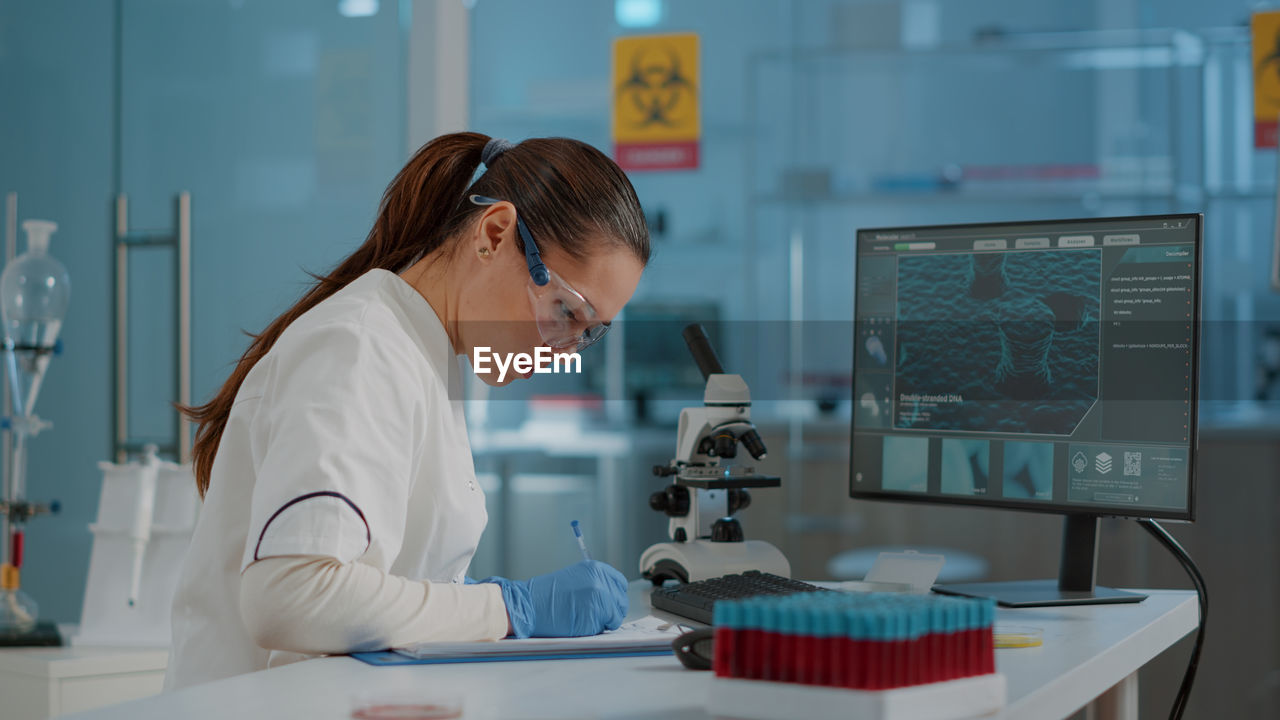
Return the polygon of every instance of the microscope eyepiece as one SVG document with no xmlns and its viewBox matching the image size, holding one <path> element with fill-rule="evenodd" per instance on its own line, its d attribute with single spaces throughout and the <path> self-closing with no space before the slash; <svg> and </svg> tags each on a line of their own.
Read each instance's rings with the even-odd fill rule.
<svg viewBox="0 0 1280 720">
<path fill-rule="evenodd" d="M 685 327 L 682 334 L 705 380 L 712 374 L 724 374 L 724 369 L 701 324 L 694 323 Z"/>
</svg>

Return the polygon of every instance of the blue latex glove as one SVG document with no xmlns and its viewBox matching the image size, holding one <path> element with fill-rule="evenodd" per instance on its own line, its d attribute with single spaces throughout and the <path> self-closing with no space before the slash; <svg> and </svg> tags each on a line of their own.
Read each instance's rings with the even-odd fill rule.
<svg viewBox="0 0 1280 720">
<path fill-rule="evenodd" d="M 500 584 L 514 636 L 518 638 L 531 637 L 572 637 L 594 635 L 606 630 L 618 629 L 628 610 L 627 581 L 619 571 L 602 562 L 585 560 L 560 570 L 523 581 L 515 581 L 499 577 L 492 577 L 479 581 Z"/>
</svg>

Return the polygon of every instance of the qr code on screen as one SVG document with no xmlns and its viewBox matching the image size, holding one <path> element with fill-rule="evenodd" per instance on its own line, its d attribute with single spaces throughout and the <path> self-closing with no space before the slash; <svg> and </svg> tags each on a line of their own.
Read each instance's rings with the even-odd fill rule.
<svg viewBox="0 0 1280 720">
<path fill-rule="evenodd" d="M 1124 452 L 1124 465 L 1123 474 L 1126 476 L 1140 476 L 1142 473 L 1141 467 L 1142 461 L 1142 452 Z"/>
</svg>

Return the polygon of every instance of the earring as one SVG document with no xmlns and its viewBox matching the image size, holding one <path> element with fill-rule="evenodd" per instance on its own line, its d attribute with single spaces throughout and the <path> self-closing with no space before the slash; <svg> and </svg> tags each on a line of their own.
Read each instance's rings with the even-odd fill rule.
<svg viewBox="0 0 1280 720">
<path fill-rule="evenodd" d="M 478 252 L 481 257 L 488 257 L 490 253 L 490 249 L 481 247 Z"/>
</svg>

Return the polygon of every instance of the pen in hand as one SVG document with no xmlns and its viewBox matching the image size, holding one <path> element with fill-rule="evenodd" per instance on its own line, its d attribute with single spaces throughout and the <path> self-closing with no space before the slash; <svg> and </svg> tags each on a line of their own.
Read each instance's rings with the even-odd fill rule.
<svg viewBox="0 0 1280 720">
<path fill-rule="evenodd" d="M 590 561 L 591 559 L 585 544 L 578 520 L 572 520 L 571 526 L 582 555 L 583 560 Z"/>
</svg>

